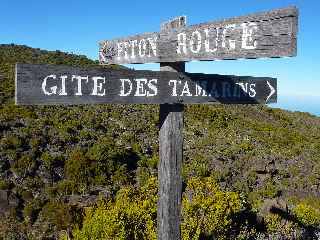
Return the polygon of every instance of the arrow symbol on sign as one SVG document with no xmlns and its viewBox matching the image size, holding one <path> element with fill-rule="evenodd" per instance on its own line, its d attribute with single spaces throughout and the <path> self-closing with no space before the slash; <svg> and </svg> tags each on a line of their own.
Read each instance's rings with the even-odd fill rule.
<svg viewBox="0 0 320 240">
<path fill-rule="evenodd" d="M 274 88 L 269 82 L 268 80 L 267 83 L 271 91 L 270 92 L 269 96 L 267 97 L 266 102 L 268 102 L 269 98 L 276 92 Z"/>
</svg>

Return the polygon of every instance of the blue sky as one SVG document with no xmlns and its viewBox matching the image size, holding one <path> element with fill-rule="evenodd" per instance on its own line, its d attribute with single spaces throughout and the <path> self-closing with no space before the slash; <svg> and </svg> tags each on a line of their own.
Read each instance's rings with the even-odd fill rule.
<svg viewBox="0 0 320 240">
<path fill-rule="evenodd" d="M 277 77 L 279 102 L 278 106 L 294 110 L 309 111 L 320 116 L 320 83 L 319 79 L 320 73 L 320 19 L 317 15 L 320 11 L 320 1 L 316 0 L 244 0 L 214 1 L 210 0 L 200 1 L 178 1 L 168 0 L 154 1 L 150 0 L 130 1 L 121 1 L 93 0 L 89 1 L 77 0 L 57 0 L 53 1 L 33 0 L 24 1 L 20 0 L 1 0 L 0 7 L 1 11 L 0 18 L 0 43 L 10 43 L 23 44 L 33 47 L 51 50 L 60 50 L 85 55 L 93 59 L 97 59 L 98 53 L 98 42 L 102 40 L 128 36 L 141 33 L 159 31 L 160 23 L 180 15 L 186 15 L 188 25 L 211 21 L 294 5 L 298 7 L 299 11 L 298 56 L 293 58 L 204 62 L 192 62 L 187 64 L 186 71 L 193 72 Z M 144 64 L 142 65 L 129 65 L 137 69 L 148 69 L 155 70 L 159 69 L 159 64 Z M 282 104 L 290 99 L 291 103 Z"/>
</svg>

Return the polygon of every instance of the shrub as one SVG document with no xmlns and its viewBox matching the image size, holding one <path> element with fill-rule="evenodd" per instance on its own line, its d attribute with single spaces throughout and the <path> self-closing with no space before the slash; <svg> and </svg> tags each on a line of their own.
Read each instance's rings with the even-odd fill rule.
<svg viewBox="0 0 320 240">
<path fill-rule="evenodd" d="M 4 180 L 0 180 L 0 190 L 6 190 L 10 188 L 10 183 L 8 181 Z"/>
<path fill-rule="evenodd" d="M 55 186 L 50 190 L 54 190 L 51 192 L 53 195 L 58 194 L 60 196 L 73 194 L 77 186 L 76 187 L 76 182 L 67 180 L 64 180 L 57 182 Z"/>
<path fill-rule="evenodd" d="M 12 168 L 20 175 L 21 175 L 25 176 L 33 166 L 33 162 L 34 163 L 32 159 L 29 155 L 24 155 L 16 161 L 14 163 Z"/>
<path fill-rule="evenodd" d="M 34 151 L 36 151 L 39 147 L 41 144 L 41 139 L 40 141 L 39 137 L 32 137 L 30 140 L 29 144 Z"/>
<path fill-rule="evenodd" d="M 70 154 L 69 158 L 66 162 L 65 165 L 65 173 L 68 180 L 75 183 L 80 187 L 81 186 L 87 186 L 89 185 L 90 177 L 90 161 L 84 154 L 80 149 L 76 149 Z"/>
<path fill-rule="evenodd" d="M 290 220 L 284 218 L 278 214 L 272 213 L 268 213 L 264 218 L 266 226 L 267 231 L 270 235 L 275 234 L 279 235 L 280 236 L 286 236 L 286 239 L 292 239 L 292 238 L 296 239 L 294 236 L 298 234 L 297 230 L 299 229 L 297 224 L 294 222 Z M 301 238 L 296 238 L 299 239 Z"/>
<path fill-rule="evenodd" d="M 129 239 L 156 239 L 156 222 L 157 200 L 157 189 L 156 178 L 150 177 L 146 185 L 139 187 L 134 187 L 130 186 L 121 188 L 114 199 L 106 202 L 102 201 L 94 208 L 87 209 L 82 229 L 76 229 L 73 234 L 77 240 L 104 239 L 116 239 L 120 240 Z M 233 215 L 240 211 L 241 204 L 239 194 L 232 192 L 223 192 L 211 177 L 202 179 L 198 178 L 193 178 L 188 182 L 187 191 L 183 197 L 183 217 L 181 226 L 182 234 L 182 239 L 201 239 L 201 237 L 218 237 L 221 239 L 226 236 L 231 227 Z"/>
<path fill-rule="evenodd" d="M 191 239 L 201 239 L 202 237 L 211 238 L 218 238 L 223 239 L 231 228 L 232 220 L 233 216 L 240 211 L 241 203 L 239 194 L 232 192 L 225 192 L 221 190 L 213 178 L 214 177 L 209 177 L 201 179 L 197 177 L 189 179 L 186 191 L 183 196 L 183 220 L 181 225 L 182 235 L 182 239 L 186 240 Z"/>
<path fill-rule="evenodd" d="M 22 199 L 26 202 L 31 201 L 33 199 L 33 195 L 31 191 L 25 190 L 24 189 L 21 193 L 21 195 Z"/>
<path fill-rule="evenodd" d="M 61 202 L 53 201 L 49 201 L 43 208 L 41 213 L 42 215 L 43 220 L 47 221 L 53 224 L 57 227 L 57 230 L 65 230 L 73 226 L 73 212 L 71 207 L 67 204 Z"/>
<path fill-rule="evenodd" d="M 156 207 L 157 195 L 156 178 L 150 178 L 147 184 L 139 188 L 137 188 L 130 186 L 122 188 L 117 194 L 114 201 L 100 201 L 96 207 L 87 209 L 83 224 L 83 228 L 74 231 L 74 237 L 78 240 L 87 240 L 92 239 L 96 240 L 101 239 L 140 239 L 156 239 Z"/>
<path fill-rule="evenodd" d="M 301 223 L 307 226 L 318 227 L 319 227 L 320 223 L 320 209 L 308 204 L 307 202 L 303 201 L 302 201 L 294 207 L 293 211 L 296 216 Z"/>
<path fill-rule="evenodd" d="M 22 143 L 21 139 L 20 139 L 17 137 L 13 135 L 10 135 L 1 139 L 1 145 L 3 149 L 16 149 L 20 147 L 21 147 Z"/>
<path fill-rule="evenodd" d="M 41 156 L 41 158 L 43 162 L 45 167 L 49 170 L 51 170 L 53 166 L 54 162 L 54 158 L 51 156 L 49 152 L 44 152 Z"/>
<path fill-rule="evenodd" d="M 43 205 L 42 202 L 36 199 L 33 199 L 33 200 L 25 204 L 23 211 L 23 215 L 26 222 L 34 223 L 36 220 L 38 216 L 39 212 L 40 212 Z"/>
</svg>

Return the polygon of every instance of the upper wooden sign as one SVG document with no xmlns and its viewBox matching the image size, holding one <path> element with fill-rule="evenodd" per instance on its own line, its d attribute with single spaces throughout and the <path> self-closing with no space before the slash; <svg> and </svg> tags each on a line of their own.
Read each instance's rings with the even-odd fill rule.
<svg viewBox="0 0 320 240">
<path fill-rule="evenodd" d="M 267 103 L 276 102 L 277 98 L 277 84 L 276 79 L 265 77 L 234 76 L 210 74 L 184 73 L 157 71 L 146 71 L 118 70 L 98 68 L 84 68 L 56 65 L 47 65 L 17 64 L 16 69 L 16 104 L 30 105 L 37 104 L 86 104 L 109 103 L 131 104 L 135 103 L 152 104 L 175 103 L 212 103 L 216 102 L 225 103 Z"/>
<path fill-rule="evenodd" d="M 101 64 L 118 64 L 137 63 L 160 62 L 171 62 L 199 60 L 237 59 L 242 58 L 256 58 L 296 56 L 297 39 L 298 10 L 294 7 L 288 7 L 271 11 L 243 16 L 215 22 L 211 22 L 190 26 L 175 29 L 163 27 L 159 33 L 146 33 L 130 37 L 104 41 L 100 43 L 99 59 Z M 182 16 L 181 21 L 186 20 Z"/>
</svg>

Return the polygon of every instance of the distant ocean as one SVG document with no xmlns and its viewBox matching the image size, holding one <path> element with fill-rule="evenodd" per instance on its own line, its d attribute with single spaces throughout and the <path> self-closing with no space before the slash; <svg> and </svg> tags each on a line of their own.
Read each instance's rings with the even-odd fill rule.
<svg viewBox="0 0 320 240">
<path fill-rule="evenodd" d="M 307 112 L 313 115 L 320 117 L 320 96 L 306 96 L 300 95 L 282 96 L 281 97 L 279 93 L 278 98 L 278 102 L 274 104 L 269 104 L 269 106 L 275 108 L 279 108 L 291 111 Z"/>
</svg>

